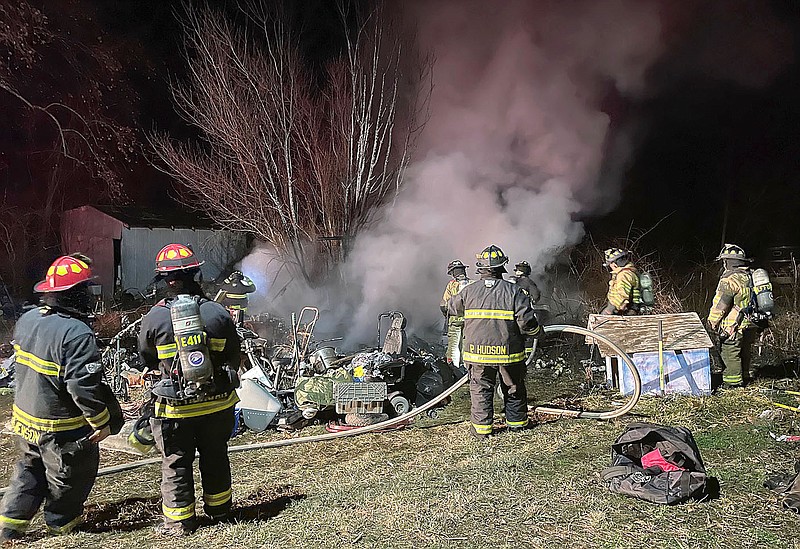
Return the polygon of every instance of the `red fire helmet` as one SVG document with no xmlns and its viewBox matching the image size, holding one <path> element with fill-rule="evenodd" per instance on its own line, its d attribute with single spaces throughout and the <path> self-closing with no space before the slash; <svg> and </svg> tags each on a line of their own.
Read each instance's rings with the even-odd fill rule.
<svg viewBox="0 0 800 549">
<path fill-rule="evenodd" d="M 199 261 L 193 252 L 188 246 L 181 244 L 173 243 L 165 246 L 160 250 L 156 256 L 156 266 L 155 271 L 158 273 L 163 273 L 194 268 L 199 268 L 204 262 Z"/>
<path fill-rule="evenodd" d="M 73 287 L 81 283 L 94 279 L 91 269 L 87 263 L 81 259 L 70 256 L 61 256 L 54 261 L 48 269 L 45 279 L 34 286 L 34 291 L 39 292 L 54 292 L 63 291 Z"/>
</svg>

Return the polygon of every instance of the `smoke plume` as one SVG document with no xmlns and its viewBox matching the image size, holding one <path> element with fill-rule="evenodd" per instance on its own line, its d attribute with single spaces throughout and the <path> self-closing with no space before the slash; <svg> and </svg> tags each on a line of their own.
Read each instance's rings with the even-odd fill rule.
<svg viewBox="0 0 800 549">
<path fill-rule="evenodd" d="M 645 71 L 662 52 L 659 16 L 656 3 L 635 1 L 595 2 L 572 3 L 546 2 L 499 2 L 419 2 L 413 11 L 421 47 L 435 53 L 434 82 L 430 119 L 425 128 L 417 155 L 420 160 L 410 169 L 403 194 L 377 229 L 358 239 L 348 264 L 350 277 L 363 289 L 363 300 L 355 318 L 369 320 L 379 308 L 398 308 L 410 314 L 413 327 L 421 330 L 442 322 L 437 305 L 447 280 L 445 269 L 448 262 L 457 258 L 473 266 L 475 253 L 491 243 L 500 246 L 514 262 L 527 260 L 539 276 L 561 250 L 578 242 L 584 234 L 580 217 L 616 195 L 618 189 L 600 189 L 595 186 L 603 161 L 611 119 L 603 109 L 608 94 L 638 95 L 643 92 Z"/>
<path fill-rule="evenodd" d="M 536 279 L 561 251 L 580 241 L 583 235 L 582 216 L 612 209 L 622 186 L 621 176 L 632 149 L 636 120 L 622 120 L 620 105 L 637 101 L 649 94 L 648 71 L 669 50 L 678 52 L 676 65 L 705 71 L 711 62 L 720 78 L 739 79 L 737 60 L 725 58 L 719 43 L 709 44 L 688 8 L 676 14 L 670 2 L 653 0 L 509 1 L 422 0 L 406 5 L 421 50 L 434 53 L 434 88 L 430 101 L 430 115 L 400 195 L 370 231 L 357 237 L 343 272 L 344 283 L 327 302 L 332 323 L 346 318 L 349 342 L 372 341 L 377 313 L 398 308 L 409 316 L 409 329 L 419 334 L 435 333 L 443 321 L 437 306 L 448 278 L 445 272 L 448 262 L 457 258 L 473 266 L 475 253 L 491 243 L 500 246 L 514 262 L 529 261 Z M 723 42 L 740 34 L 743 23 L 739 17 L 736 25 L 716 24 L 715 33 Z M 777 70 L 761 65 L 757 76 L 749 75 L 743 85 L 762 85 Z M 294 304 L 322 299 L 308 289 L 292 289 Z M 771 49 L 762 43 L 758 56 Z"/>
</svg>

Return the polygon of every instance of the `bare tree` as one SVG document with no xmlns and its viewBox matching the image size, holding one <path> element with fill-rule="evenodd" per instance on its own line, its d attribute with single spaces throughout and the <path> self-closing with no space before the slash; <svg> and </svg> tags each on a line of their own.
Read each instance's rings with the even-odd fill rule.
<svg viewBox="0 0 800 549">
<path fill-rule="evenodd" d="M 48 264 L 58 249 L 57 217 L 64 208 L 88 202 L 119 200 L 124 194 L 119 175 L 128 169 L 140 146 L 133 129 L 120 121 L 128 119 L 133 92 L 124 81 L 124 68 L 115 58 L 115 45 L 93 21 L 91 5 L 86 1 L 70 2 L 53 9 L 24 0 L 0 3 L 0 126 L 4 127 L 0 140 L 0 187 L 14 188 L 2 196 L 0 235 L 6 239 L 0 249 L 0 274 L 19 294 L 30 292 L 25 270 L 35 263 Z"/>
<path fill-rule="evenodd" d="M 343 2 L 339 7 L 346 47 L 340 55 L 326 65 L 323 76 L 309 72 L 285 13 L 253 4 L 239 6 L 245 22 L 237 25 L 220 12 L 186 5 L 184 20 L 188 75 L 184 82 L 173 84 L 173 97 L 184 119 L 200 130 L 200 140 L 189 143 L 177 142 L 162 134 L 151 137 L 162 168 L 183 184 L 182 201 L 201 210 L 227 229 L 251 232 L 271 245 L 310 283 L 317 282 L 331 264 L 343 257 L 342 244 L 369 224 L 377 207 L 389 201 L 399 190 L 414 140 L 424 120 L 428 94 L 413 93 L 409 102 L 401 101 L 401 85 L 427 82 L 429 61 L 421 58 L 414 62 L 415 75 L 404 74 L 404 44 L 395 24 L 380 7 L 364 14 L 351 14 Z"/>
</svg>

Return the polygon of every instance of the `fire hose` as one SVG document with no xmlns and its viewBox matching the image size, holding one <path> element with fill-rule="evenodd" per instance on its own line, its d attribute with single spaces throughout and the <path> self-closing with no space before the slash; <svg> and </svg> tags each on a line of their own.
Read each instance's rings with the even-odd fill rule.
<svg viewBox="0 0 800 549">
<path fill-rule="evenodd" d="M 364 434 L 396 426 L 430 410 L 467 383 L 469 376 L 465 375 L 442 393 L 428 402 L 406 413 L 379 423 L 344 431 L 287 439 L 233 446 L 228 448 L 228 453 L 233 453 L 290 446 L 299 444 L 325 441 Z M 637 369 L 631 358 L 610 339 L 585 328 L 569 325 L 552 325 L 544 327 L 544 333 L 571 333 L 588 336 L 609 346 L 626 365 L 632 374 L 634 389 L 626 403 L 617 409 L 606 411 L 573 410 L 540 406 L 533 410 L 538 413 L 562 417 L 596 419 L 610 419 L 624 415 L 635 406 L 641 396 L 641 380 Z M 129 471 L 141 467 L 160 463 L 162 458 L 152 458 L 99 469 L 97 473 L 98 477 Z M 2 488 L 0 494 L 4 493 L 7 488 Z"/>
</svg>

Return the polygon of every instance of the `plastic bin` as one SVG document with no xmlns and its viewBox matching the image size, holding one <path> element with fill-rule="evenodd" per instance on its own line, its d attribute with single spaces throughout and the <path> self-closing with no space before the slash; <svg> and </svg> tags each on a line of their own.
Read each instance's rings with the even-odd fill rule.
<svg viewBox="0 0 800 549">
<path fill-rule="evenodd" d="M 382 413 L 384 404 L 387 397 L 387 384 L 384 382 L 358 382 L 354 383 L 335 383 L 333 389 L 335 405 L 335 409 L 338 414 L 355 413 Z"/>
</svg>

